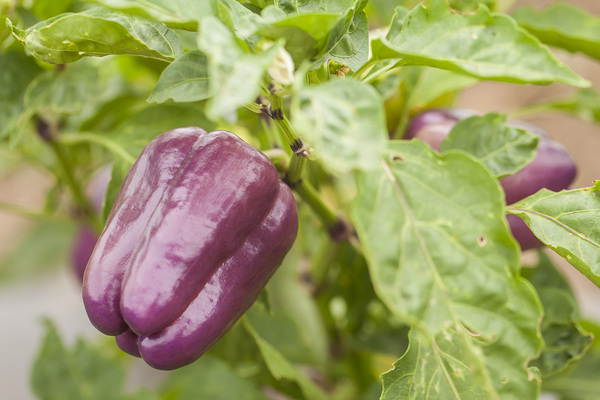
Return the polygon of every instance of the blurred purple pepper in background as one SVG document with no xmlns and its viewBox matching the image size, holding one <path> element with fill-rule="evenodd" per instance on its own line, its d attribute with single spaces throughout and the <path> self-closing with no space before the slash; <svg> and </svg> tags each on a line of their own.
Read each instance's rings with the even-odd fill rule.
<svg viewBox="0 0 600 400">
<path fill-rule="evenodd" d="M 82 225 L 77 230 L 71 250 L 71 264 L 77 277 L 82 281 L 87 264 L 97 241 L 99 235 L 93 228 L 88 225 Z M 86 189 L 86 194 L 90 201 L 94 212 L 99 215 L 102 210 L 104 198 L 111 175 L 111 166 L 109 165 L 99 169 L 91 178 Z"/>
<path fill-rule="evenodd" d="M 144 149 L 128 173 L 90 260 L 84 277 L 83 298 L 85 307 L 92 324 L 103 333 L 117 337 L 117 344 L 131 355 L 140 355 L 150 365 L 159 369 L 173 369 L 192 363 L 214 344 L 252 304 L 293 244 L 298 226 L 296 204 L 289 188 L 279 180 L 276 169 L 266 156 L 230 132 L 220 131 L 208 133 L 199 128 L 189 127 L 169 131 L 153 139 Z"/>
<path fill-rule="evenodd" d="M 502 177 L 499 181 L 504 191 L 507 204 L 512 204 L 525 198 L 544 188 L 556 191 L 567 189 L 574 180 L 576 173 L 576 167 L 574 162 L 562 145 L 550 139 L 542 129 L 534 125 L 520 121 L 508 121 L 509 125 L 526 130 L 541 137 L 540 138 L 536 155 L 532 161 L 519 171 L 513 175 Z M 411 139 L 416 138 L 427 143 L 434 149 L 439 151 L 441 143 L 450 132 L 457 122 L 471 116 L 478 115 L 476 111 L 454 108 L 433 108 L 421 112 L 413 118 L 407 128 L 404 139 Z M 542 246 L 541 242 L 537 239 L 521 219 L 509 214 L 507 218 L 513 235 L 523 250 Z"/>
</svg>

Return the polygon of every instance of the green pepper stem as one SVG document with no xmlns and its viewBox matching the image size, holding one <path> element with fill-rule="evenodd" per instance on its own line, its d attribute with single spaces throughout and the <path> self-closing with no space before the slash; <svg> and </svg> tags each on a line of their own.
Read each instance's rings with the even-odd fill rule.
<svg viewBox="0 0 600 400">
<path fill-rule="evenodd" d="M 306 158 L 297 155 L 293 155 L 291 159 L 284 179 L 288 184 L 292 188 L 296 186 L 302 182 L 302 174 L 304 166 L 306 162 Z"/>
</svg>

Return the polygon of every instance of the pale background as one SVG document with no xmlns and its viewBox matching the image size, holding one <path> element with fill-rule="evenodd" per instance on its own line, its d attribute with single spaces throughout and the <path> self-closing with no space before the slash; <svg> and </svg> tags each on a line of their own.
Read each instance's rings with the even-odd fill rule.
<svg viewBox="0 0 600 400">
<path fill-rule="evenodd" d="M 91 337 L 98 335 L 88 322 L 81 303 L 79 284 L 66 267 L 57 274 L 31 279 L 25 282 L 0 285 L 0 316 L 2 323 L 0 330 L 0 398 L 6 400 L 33 400 L 28 388 L 29 371 L 43 334 L 41 321 L 42 317 L 49 317 L 54 321 L 67 344 L 72 344 L 75 338 L 81 336 Z M 563 114 L 543 115 L 528 119 L 545 129 L 551 137 L 562 143 L 577 162 L 580 171 L 575 182 L 576 187 L 589 186 L 600 177 L 600 161 L 598 157 L 600 146 L 600 126 Z M 464 92 L 459 98 L 458 105 L 484 112 L 495 111 L 508 113 L 521 106 L 561 97 L 574 90 L 564 85 L 554 85 L 547 87 L 527 86 L 493 83 L 482 83 Z M 12 202 L 35 209 L 42 206 L 45 192 L 50 186 L 49 178 L 33 170 L 22 170 L 0 178 L 0 201 Z M 574 287 L 584 316 L 600 321 L 600 289 L 591 284 L 570 266 L 560 263 Z M 0 256 L 15 246 L 30 224 L 26 219 L 0 212 Z M 592 61 L 584 56 L 557 52 L 558 56 L 569 64 L 580 75 L 593 82 L 595 89 L 600 90 L 600 63 Z M 131 386 L 156 380 L 162 374 L 140 364 L 134 371 Z M 571 0 L 571 4 L 585 8 L 600 18 L 600 0 Z M 516 1 L 515 6 L 533 4 L 539 7 L 556 2 L 552 0 Z"/>
</svg>

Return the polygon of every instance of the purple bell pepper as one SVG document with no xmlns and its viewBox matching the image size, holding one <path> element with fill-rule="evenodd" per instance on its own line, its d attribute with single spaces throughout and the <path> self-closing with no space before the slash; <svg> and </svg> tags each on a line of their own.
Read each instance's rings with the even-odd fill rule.
<svg viewBox="0 0 600 400">
<path fill-rule="evenodd" d="M 92 323 L 103 333 L 117 337 L 117 343 L 125 351 L 136 356 L 138 352 L 151 365 L 161 369 L 172 369 L 191 363 L 212 346 L 252 304 L 295 240 L 298 226 L 296 204 L 289 188 L 279 180 L 276 169 L 266 156 L 230 132 L 220 131 L 208 133 L 200 128 L 189 127 L 169 131 L 152 140 L 144 149 L 132 167 L 125 180 L 87 267 L 84 279 L 83 296 L 85 308 Z"/>
<path fill-rule="evenodd" d="M 528 130 L 530 133 L 537 134 L 540 138 L 536 155 L 532 161 L 515 174 L 503 177 L 499 180 L 504 191 L 507 204 L 512 204 L 535 193 L 543 188 L 558 191 L 568 188 L 575 178 L 576 172 L 576 165 L 563 146 L 549 138 L 543 130 L 536 126 L 520 121 L 509 121 L 509 125 Z M 436 108 L 423 111 L 415 116 L 406 130 L 405 139 L 419 139 L 427 143 L 434 149 L 439 151 L 441 143 L 450 132 L 456 123 L 461 120 L 477 114 L 475 111 L 462 109 L 442 108 Z M 508 221 L 512 232 L 523 250 L 542 246 L 541 242 L 533 235 L 526 225 L 520 218 L 508 215 Z"/>
</svg>

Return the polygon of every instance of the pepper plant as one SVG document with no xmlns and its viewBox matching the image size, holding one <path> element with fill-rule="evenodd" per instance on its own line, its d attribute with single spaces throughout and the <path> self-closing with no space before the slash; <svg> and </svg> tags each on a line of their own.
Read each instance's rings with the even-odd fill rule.
<svg viewBox="0 0 600 400">
<path fill-rule="evenodd" d="M 137 281 L 156 282 L 167 301 L 160 310 L 184 316 L 180 292 L 203 293 L 206 303 L 218 300 L 191 271 L 166 270 L 164 281 L 136 262 L 142 259 L 161 260 L 171 253 L 158 245 L 166 237 L 182 238 L 178 251 L 192 252 L 196 224 L 209 227 L 212 215 L 163 221 L 124 208 L 153 207 L 148 213 L 168 213 L 184 192 L 194 196 L 188 204 L 204 205 L 212 187 L 185 192 L 187 179 L 178 173 L 206 177 L 218 192 L 226 180 L 211 175 L 246 178 L 257 168 L 253 161 L 235 162 L 213 153 L 203 164 L 169 169 L 170 153 L 154 153 L 145 146 L 165 132 L 193 126 L 188 132 L 228 131 L 269 157 L 280 178 L 294 194 L 299 229 L 295 242 L 266 287 L 242 282 L 261 266 L 241 241 L 237 222 L 207 234 L 207 242 L 244 247 L 251 262 L 236 261 L 223 272 L 236 285 L 225 298 L 257 300 L 241 318 L 228 306 L 215 305 L 218 341 L 194 362 L 168 373 L 150 388 L 127 389 L 126 376 L 135 359 L 120 352 L 113 339 L 82 340 L 72 349 L 65 346 L 51 321 L 31 373 L 32 391 L 41 399 L 397 399 L 537 399 L 543 390 L 565 399 L 597 399 L 600 355 L 594 336 L 600 329 L 592 322 L 581 319 L 572 289 L 548 256 L 554 253 L 596 285 L 600 285 L 600 183 L 557 191 L 544 188 L 509 205 L 499 179 L 517 174 L 535 158 L 541 140 L 534 128 L 511 120 L 540 112 L 564 112 L 600 123 L 600 98 L 590 82 L 556 57 L 555 48 L 600 60 L 600 18 L 572 5 L 558 2 L 544 9 L 515 6 L 512 0 L 303 0 L 170 0 L 1 0 L 0 12 L 7 25 L 0 30 L 0 140 L 5 165 L 34 165 L 55 177 L 45 208 L 39 212 L 3 202 L 2 208 L 24 214 L 54 227 L 44 238 L 73 231 L 71 222 L 119 243 L 114 226 L 139 228 L 144 255 L 138 251 L 122 291 L 146 296 L 151 290 L 135 288 Z M 511 85 L 569 85 L 573 96 L 514 110 L 510 115 L 477 113 L 454 126 L 438 150 L 404 135 L 419 111 L 453 104 L 458 94 L 481 81 L 496 81 Z M 261 213 L 261 185 L 223 198 L 225 220 L 252 219 Z M 539 240 L 536 267 L 522 267 L 520 246 L 509 230 L 507 216 L 520 218 Z M 111 168 L 100 211 L 86 188 L 96 170 Z M 281 238 L 271 238 L 257 248 L 267 269 L 280 262 L 263 247 L 277 246 Z M 163 161 L 145 164 L 146 187 L 130 169 L 139 156 Z M 107 243 L 101 239 L 91 259 L 94 271 L 113 267 L 101 262 Z M 90 272 L 84 278 L 84 291 L 110 289 Z M 144 339 L 133 335 L 119 345 L 135 355 Z M 170 185 L 165 196 L 154 198 L 143 190 L 153 185 Z M 176 340 L 165 348 L 175 360 L 188 349 Z M 154 308 L 136 301 L 119 309 L 133 308 L 150 318 Z M 295 231 L 296 218 L 277 222 Z"/>
</svg>

